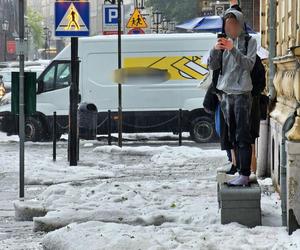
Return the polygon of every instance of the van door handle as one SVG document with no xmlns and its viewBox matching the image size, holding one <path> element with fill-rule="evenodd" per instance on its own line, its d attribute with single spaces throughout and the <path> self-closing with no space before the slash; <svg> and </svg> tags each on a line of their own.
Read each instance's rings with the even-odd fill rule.
<svg viewBox="0 0 300 250">
<path fill-rule="evenodd" d="M 82 100 L 81 94 L 78 94 L 78 102 L 81 103 L 81 98 Z"/>
</svg>

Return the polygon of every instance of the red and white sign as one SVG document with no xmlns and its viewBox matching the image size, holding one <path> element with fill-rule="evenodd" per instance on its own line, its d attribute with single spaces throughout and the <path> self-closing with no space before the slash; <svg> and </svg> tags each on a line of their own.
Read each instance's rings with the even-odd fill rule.
<svg viewBox="0 0 300 250">
<path fill-rule="evenodd" d="M 118 31 L 103 31 L 103 35 L 117 35 L 118 33 Z M 123 34 L 123 32 L 120 33 Z"/>
<path fill-rule="evenodd" d="M 16 52 L 16 42 L 14 41 L 7 41 L 7 53 L 11 54 L 15 54 Z"/>
<path fill-rule="evenodd" d="M 139 28 L 135 28 L 130 30 L 129 29 L 128 34 L 145 34 L 144 30 Z"/>
</svg>

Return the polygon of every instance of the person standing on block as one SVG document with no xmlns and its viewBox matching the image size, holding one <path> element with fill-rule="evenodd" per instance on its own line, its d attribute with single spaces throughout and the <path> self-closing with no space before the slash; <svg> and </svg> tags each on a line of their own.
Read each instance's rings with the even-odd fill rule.
<svg viewBox="0 0 300 250">
<path fill-rule="evenodd" d="M 252 97 L 251 92 L 253 87 L 251 77 L 251 72 L 256 61 L 257 43 L 255 39 L 250 39 L 246 49 L 246 39 L 247 33 L 245 30 L 245 23 L 243 14 L 239 11 L 231 8 L 225 12 L 224 18 L 224 32 L 223 37 L 218 38 L 217 42 L 211 51 L 208 63 L 211 70 L 220 69 L 220 74 L 218 79 L 217 88 L 221 93 L 221 107 L 226 123 L 228 126 L 229 139 L 235 149 L 237 164 L 240 169 L 239 175 L 227 184 L 237 186 L 249 185 L 249 181 L 252 149 L 251 144 L 252 140 L 250 132 L 250 116 L 252 104 Z"/>
</svg>

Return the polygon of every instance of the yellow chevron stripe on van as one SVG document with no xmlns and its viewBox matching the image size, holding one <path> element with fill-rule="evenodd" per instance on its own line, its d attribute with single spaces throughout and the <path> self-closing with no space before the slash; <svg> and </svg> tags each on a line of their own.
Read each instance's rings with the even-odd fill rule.
<svg viewBox="0 0 300 250">
<path fill-rule="evenodd" d="M 207 65 L 206 65 L 201 62 L 201 57 L 197 56 L 174 56 L 172 57 L 132 57 L 124 58 L 124 64 L 123 62 L 125 68 L 134 67 L 147 67 L 161 69 L 167 69 L 170 75 L 170 80 L 189 80 L 193 79 L 196 80 L 200 80 L 204 79 L 208 71 Z"/>
</svg>

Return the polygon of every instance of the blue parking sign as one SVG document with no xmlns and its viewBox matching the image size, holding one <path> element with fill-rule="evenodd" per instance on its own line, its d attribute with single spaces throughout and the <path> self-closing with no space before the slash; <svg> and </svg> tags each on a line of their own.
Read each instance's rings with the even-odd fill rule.
<svg viewBox="0 0 300 250">
<path fill-rule="evenodd" d="M 77 1 L 65 1 L 61 2 L 55 2 L 55 35 L 61 37 L 74 37 L 89 36 L 90 30 L 90 19 L 89 15 L 90 13 L 89 2 Z"/>
<path fill-rule="evenodd" d="M 102 19 L 103 29 L 103 34 L 117 34 L 118 30 L 118 5 L 104 4 L 103 5 L 103 15 Z M 121 26 L 122 32 L 124 29 L 124 8 L 122 4 L 121 9 Z"/>
<path fill-rule="evenodd" d="M 109 8 L 105 8 L 105 24 L 118 24 L 118 8 L 116 7 L 107 7 Z"/>
</svg>

